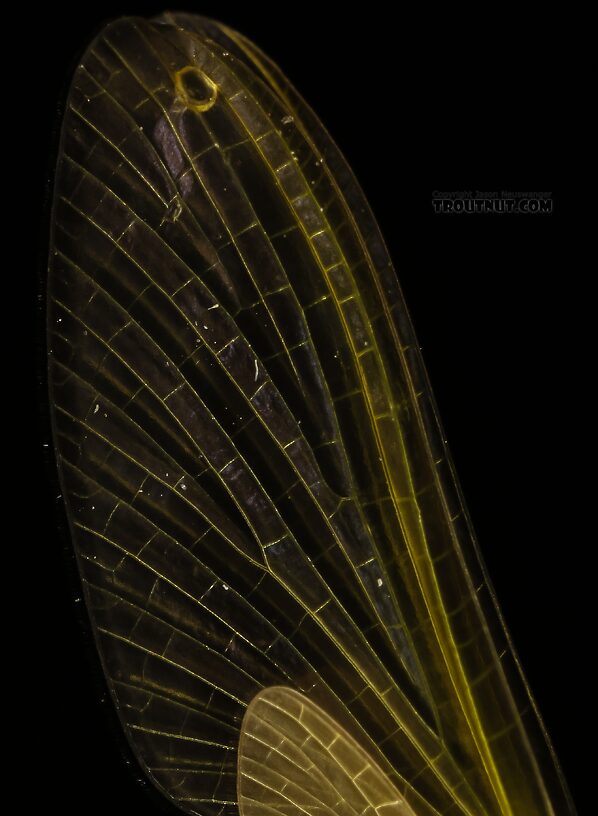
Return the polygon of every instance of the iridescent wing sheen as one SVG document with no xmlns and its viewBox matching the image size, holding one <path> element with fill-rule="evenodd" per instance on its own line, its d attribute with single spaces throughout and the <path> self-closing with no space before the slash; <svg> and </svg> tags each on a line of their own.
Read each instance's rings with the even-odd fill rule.
<svg viewBox="0 0 598 816">
<path fill-rule="evenodd" d="M 316 117 L 269 59 L 239 34 L 204 18 L 169 14 L 155 20 L 123 19 L 109 25 L 91 45 L 74 74 L 63 125 L 55 191 L 48 291 L 49 365 L 55 444 L 72 536 L 100 658 L 128 740 L 150 780 L 188 814 L 356 814 L 386 816 L 565 814 L 572 808 L 478 559 L 396 275 L 370 211 L 350 170 Z"/>
</svg>

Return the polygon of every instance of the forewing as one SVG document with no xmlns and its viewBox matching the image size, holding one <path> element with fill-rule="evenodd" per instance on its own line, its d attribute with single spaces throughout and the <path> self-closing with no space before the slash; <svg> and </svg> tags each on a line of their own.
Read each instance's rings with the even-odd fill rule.
<svg viewBox="0 0 598 816">
<path fill-rule="evenodd" d="M 350 171 L 319 122 L 271 62 L 243 37 L 203 18 L 169 14 L 155 21 L 120 20 L 106 28 L 81 59 L 68 97 L 56 180 L 48 300 L 51 398 L 58 463 L 85 595 L 100 655 L 128 739 L 145 771 L 168 797 L 193 814 L 250 813 L 240 800 L 244 768 L 238 740 L 272 687 L 303 699 L 343 736 L 348 764 L 361 755 L 377 770 L 381 813 L 448 814 L 552 814 L 562 792 L 550 773 L 540 775 L 548 750 L 479 565 L 397 280 L 370 212 Z M 279 778 L 284 777 L 275 753 L 267 752 L 259 762 Z"/>
</svg>

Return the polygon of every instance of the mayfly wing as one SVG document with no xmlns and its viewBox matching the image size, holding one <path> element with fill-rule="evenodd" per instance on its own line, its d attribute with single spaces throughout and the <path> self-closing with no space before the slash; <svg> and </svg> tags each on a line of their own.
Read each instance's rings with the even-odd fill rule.
<svg viewBox="0 0 598 816">
<path fill-rule="evenodd" d="M 49 373 L 55 446 L 71 531 L 99 655 L 127 738 L 146 776 L 185 812 L 201 814 L 377 814 L 384 816 L 563 814 L 572 812 L 554 758 L 513 653 L 478 558 L 406 309 L 384 243 L 355 179 L 322 125 L 273 63 L 244 37 L 212 21 L 185 15 L 166 15 L 155 20 L 123 19 L 109 25 L 90 46 L 75 73 L 65 111 L 55 186 L 48 292 Z"/>
</svg>

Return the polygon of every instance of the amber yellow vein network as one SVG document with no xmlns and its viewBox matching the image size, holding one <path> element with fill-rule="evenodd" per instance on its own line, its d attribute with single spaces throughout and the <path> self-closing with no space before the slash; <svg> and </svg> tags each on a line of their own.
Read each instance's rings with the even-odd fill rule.
<svg viewBox="0 0 598 816">
<path fill-rule="evenodd" d="M 354 288 L 353 294 L 343 299 L 339 299 L 335 292 L 330 280 L 327 269 L 324 265 L 301 218 L 301 214 L 297 212 L 294 206 L 294 201 L 290 200 L 290 204 L 294 209 L 300 227 L 312 248 L 312 252 L 322 271 L 329 286 L 330 292 L 336 305 L 339 316 L 344 326 L 346 335 L 352 347 L 355 358 L 360 361 L 362 356 L 367 353 L 379 353 L 369 326 L 365 323 L 368 334 L 368 347 L 358 351 L 355 347 L 352 335 L 343 311 L 340 307 L 343 302 L 353 299 L 362 307 L 358 291 Z M 387 452 L 378 428 L 378 420 L 391 414 L 375 414 L 371 406 L 371 397 L 361 363 L 359 363 L 358 369 L 363 388 L 363 392 L 368 400 L 380 451 L 384 460 L 385 470 L 393 487 L 392 496 L 397 512 L 398 517 L 402 522 L 404 514 L 400 506 L 400 499 L 396 487 L 393 470 L 389 465 Z M 435 605 L 432 599 L 436 599 L 441 603 L 437 585 L 434 586 L 434 592 L 427 592 L 423 591 L 426 581 L 426 576 L 421 576 L 421 570 L 418 566 L 418 560 L 410 545 L 409 550 L 416 572 L 422 584 L 422 594 L 430 612 L 432 623 L 438 631 L 439 623 L 434 612 Z M 348 266 L 329 226 L 327 233 L 331 237 L 343 267 L 348 270 Z M 407 457 L 402 436 L 399 430 L 397 436 L 402 448 L 403 458 L 407 471 L 408 478 L 412 488 L 412 484 L 407 461 Z M 480 726 L 474 706 L 465 706 L 465 713 L 468 720 L 475 719 L 476 725 Z M 390 402 L 389 390 L 384 367 L 380 364 L 380 371 L 384 378 L 387 401 Z M 447 655 L 442 636 L 437 636 L 450 669 L 451 662 Z M 484 763 L 488 765 L 488 758 L 493 763 L 488 751 L 480 749 Z M 306 184 L 304 194 L 315 202 L 315 198 Z M 480 727 L 472 729 L 479 747 Z M 418 519 L 420 531 L 420 537 L 425 543 L 425 536 L 418 513 Z M 249 134 L 254 138 L 256 146 L 260 149 L 258 141 L 253 135 L 244 121 Z M 465 689 L 465 694 L 469 697 L 467 682 L 463 679 L 463 685 Z M 405 529 L 405 538 L 409 545 L 411 541 L 409 533 Z M 500 779 L 493 779 L 493 783 L 498 782 L 502 790 Z M 452 646 L 452 636 L 448 630 L 448 636 Z M 482 733 L 485 747 L 487 747 L 485 737 Z M 506 809 L 505 814 L 510 813 L 510 809 Z M 415 502 L 414 494 L 412 489 L 412 498 Z M 260 150 L 266 162 L 267 159 Z M 338 260 L 333 266 L 338 266 Z M 322 230 L 318 235 L 327 231 Z M 397 422 L 394 427 L 399 427 Z M 455 683 L 452 671 L 451 675 Z M 462 670 L 459 662 L 459 669 Z"/>
<path fill-rule="evenodd" d="M 248 274 L 253 279 L 250 266 L 241 248 L 237 243 L 223 213 L 217 205 L 209 191 L 201 175 L 195 171 L 195 166 L 184 145 L 180 139 L 167 111 L 160 105 L 173 133 L 175 133 L 178 142 L 194 171 L 194 175 L 220 218 L 222 223 L 232 242 L 237 249 Z M 282 344 L 286 348 L 277 322 L 272 314 L 269 306 L 262 294 L 260 288 L 255 286 L 260 295 L 260 300 L 269 316 Z M 120 54 L 115 48 L 115 51 L 131 73 L 144 88 L 149 96 L 158 104 L 160 104 L 150 89 L 146 87 Z M 287 351 L 288 360 L 299 382 L 300 378 L 291 356 Z M 150 43 L 146 41 L 147 46 L 155 53 L 156 59 L 162 62 L 161 58 Z M 208 78 L 211 85 L 216 90 L 217 86 Z"/>
<path fill-rule="evenodd" d="M 425 535 L 418 512 L 419 537 L 426 556 L 425 568 L 423 570 L 411 536 L 405 527 L 405 536 L 415 569 L 421 583 L 423 596 L 430 613 L 432 623 L 437 632 L 437 639 L 446 661 L 448 670 L 493 788 L 505 816 L 511 816 L 512 810 L 492 754 L 488 740 L 480 720 L 463 668 L 443 605 L 436 577 L 429 565 L 429 555 L 425 541 Z M 400 496 L 397 491 L 394 470 L 389 465 L 387 450 L 379 434 L 376 417 L 372 412 L 379 448 L 384 460 L 386 473 L 392 488 L 392 495 L 399 519 L 403 520 L 404 515 L 400 505 Z M 243 39 L 227 28 L 228 33 L 257 65 L 283 99 L 284 97 L 277 85 L 276 81 L 254 52 L 245 48 Z M 408 462 L 401 433 L 398 429 L 397 434 L 403 450 L 403 458 L 409 475 Z M 350 331 L 344 324 L 355 355 L 359 359 L 360 354 L 355 352 Z M 369 398 L 367 383 L 363 377 L 364 391 Z M 339 309 L 339 313 L 344 322 L 343 309 Z M 305 137 L 309 142 L 309 136 L 304 132 Z M 322 270 L 326 275 L 326 269 L 322 266 Z M 314 252 L 319 263 L 318 253 Z M 394 427 L 401 427 L 396 422 Z M 302 127 L 300 121 L 296 125 Z"/>
<path fill-rule="evenodd" d="M 318 263 L 324 274 L 327 281 L 330 287 L 330 281 L 327 275 L 327 271 L 324 267 L 320 258 L 301 220 L 300 214 L 296 213 L 297 219 L 310 245 Z M 355 355 L 354 342 L 348 326 L 346 322 L 346 318 L 341 309 L 339 307 L 340 317 L 344 325 L 346 334 L 349 339 Z M 353 662 L 356 667 L 366 681 L 368 680 L 368 673 L 360 667 L 359 662 L 355 663 L 355 655 L 351 655 L 343 649 L 345 656 Z M 374 687 L 374 691 L 379 697 L 384 706 L 388 708 L 392 711 L 394 707 L 390 706 L 384 695 L 384 690 Z M 132 75 L 136 76 L 135 72 L 131 68 L 123 57 L 114 46 L 111 45 L 111 47 L 117 57 L 121 60 L 123 64 Z M 438 776 L 441 783 L 449 790 L 450 790 L 446 782 L 435 766 L 431 763 L 431 767 L 434 773 Z M 173 131 L 180 145 L 182 150 L 186 153 L 185 147 L 180 141 L 176 128 L 172 128 Z M 369 399 L 370 396 L 366 385 L 364 381 L 360 365 L 359 369 L 361 378 L 364 383 L 364 392 Z M 155 97 L 151 92 L 141 81 L 137 76 L 137 80 L 145 89 L 148 95 L 153 98 Z M 328 628 L 323 620 L 318 619 L 319 624 L 328 632 Z M 168 113 L 159 102 L 155 99 L 156 103 L 162 108 L 164 114 L 168 119 Z M 200 184 L 205 188 L 203 181 L 199 175 L 195 171 L 195 174 Z M 336 250 L 339 254 L 342 259 L 342 253 L 334 240 Z M 417 741 L 411 736 L 414 745 L 421 751 Z M 238 505 L 242 513 L 243 509 L 239 504 L 235 497 L 233 497 Z M 360 301 L 357 291 L 355 291 L 356 300 Z M 334 291 L 331 289 L 335 302 L 338 300 L 334 294 Z M 193 168 L 193 163 L 191 159 L 188 155 L 187 157 Z M 367 331 L 371 339 L 371 331 L 368 326 Z M 294 595 L 295 599 L 302 603 L 301 599 Z M 404 700 L 409 708 L 412 708 L 408 701 Z M 419 716 L 416 711 L 412 709 L 413 713 L 419 718 Z M 455 791 L 451 791 L 451 796 L 456 796 Z M 329 635 L 334 638 L 335 637 L 333 633 L 329 631 Z M 315 615 L 314 611 L 308 610 L 310 614 Z M 409 731 L 405 723 L 405 730 L 408 734 Z M 467 813 L 468 811 L 466 806 L 462 805 Z M 386 382 L 386 389 L 388 393 L 388 385 Z M 311 192 L 309 190 L 307 194 L 311 196 Z M 122 251 L 124 249 L 117 244 Z M 399 689 L 401 696 L 403 696 L 401 690 Z M 382 447 L 383 456 L 384 454 L 384 448 Z M 360 639 L 365 643 L 362 636 Z M 232 234 L 230 234 L 233 241 L 234 241 Z M 288 591 L 292 590 L 287 586 Z M 374 420 L 374 425 L 376 428 L 376 424 Z M 206 190 L 206 194 L 210 194 Z M 398 518 L 401 518 L 400 513 Z M 365 647 L 367 650 L 367 643 Z M 225 223 L 225 228 L 227 228 Z"/>
</svg>

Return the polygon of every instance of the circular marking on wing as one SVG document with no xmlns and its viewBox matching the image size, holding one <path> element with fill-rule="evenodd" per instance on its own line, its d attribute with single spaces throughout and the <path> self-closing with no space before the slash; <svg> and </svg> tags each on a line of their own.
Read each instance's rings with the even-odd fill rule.
<svg viewBox="0 0 598 816">
<path fill-rule="evenodd" d="M 218 92 L 218 86 L 202 71 L 198 68 L 193 66 L 187 66 L 177 72 L 174 79 L 177 95 L 186 106 L 198 112 L 203 112 L 212 107 L 216 100 Z"/>
</svg>

